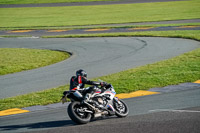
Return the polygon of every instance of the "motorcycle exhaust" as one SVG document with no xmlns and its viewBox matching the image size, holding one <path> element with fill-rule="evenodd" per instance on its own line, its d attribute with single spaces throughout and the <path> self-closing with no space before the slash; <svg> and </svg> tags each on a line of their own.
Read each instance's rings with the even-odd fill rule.
<svg viewBox="0 0 200 133">
<path fill-rule="evenodd" d="M 95 113 L 94 116 L 96 118 L 101 117 L 103 115 L 100 113 Z"/>
<path fill-rule="evenodd" d="M 93 106 L 87 102 L 83 101 L 85 105 L 86 104 L 87 105 L 95 111 L 97 111 L 97 109 Z"/>
<path fill-rule="evenodd" d="M 86 102 L 84 102 L 84 103 L 93 109 L 96 113 L 94 115 L 95 118 L 101 117 L 105 115 L 108 115 L 109 114 L 108 111 L 105 111 L 101 112 L 101 111 L 90 104 Z M 89 111 L 88 113 L 90 113 Z"/>
<path fill-rule="evenodd" d="M 95 119 L 96 118 L 101 117 L 109 114 L 107 113 L 109 112 L 105 111 L 103 112 L 98 112 L 94 114 Z"/>
</svg>

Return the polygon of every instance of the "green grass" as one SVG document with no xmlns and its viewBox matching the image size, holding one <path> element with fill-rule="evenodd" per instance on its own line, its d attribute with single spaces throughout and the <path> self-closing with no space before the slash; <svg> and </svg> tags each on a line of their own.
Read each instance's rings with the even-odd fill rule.
<svg viewBox="0 0 200 133">
<path fill-rule="evenodd" d="M 77 2 L 83 2 L 98 1 L 115 1 L 113 0 L 0 0 L 0 4 L 33 4 L 48 3 L 62 3 Z"/>
<path fill-rule="evenodd" d="M 171 31 L 152 31 L 136 32 L 126 32 L 110 33 L 104 33 L 88 34 L 81 34 L 65 35 L 49 36 L 43 36 L 43 38 L 69 38 L 92 37 L 129 37 L 134 36 L 151 37 L 149 36 L 156 37 L 171 37 L 192 39 L 196 40 L 200 40 L 200 30 L 175 30 Z"/>
<path fill-rule="evenodd" d="M 24 27 L 37 27 L 60 26 L 84 25 L 104 24 L 121 23 L 137 22 L 158 21 L 170 20 L 191 19 L 200 18 L 200 0 L 191 0 L 189 1 L 163 2 L 151 3 L 128 4 L 110 5 L 83 6 L 61 7 L 45 7 L 23 8 L 0 8 L 0 17 L 1 19 L 0 28 L 11 27 L 19 27 L 17 28 Z"/>
<path fill-rule="evenodd" d="M 19 48 L 0 48 L 0 75 L 4 75 L 6 74 L 13 73 L 36 68 L 41 67 L 55 63 L 67 59 L 69 56 L 69 54 L 65 52 L 54 51 L 48 50 L 31 49 Z"/>
<path fill-rule="evenodd" d="M 200 68 L 199 70 L 200 62 L 200 49 L 195 50 L 184 54 L 167 60 L 152 64 L 150 64 L 140 67 L 132 69 L 127 70 L 122 72 L 92 79 L 95 80 L 99 78 L 105 81 L 113 84 L 115 88 L 117 93 L 129 92 L 137 90 L 147 90 L 153 87 L 160 87 L 168 85 L 177 84 L 187 82 L 192 82 L 196 80 L 200 79 Z M 16 107 L 19 108 L 31 106 L 36 105 L 45 105 L 59 102 L 63 91 L 68 89 L 68 85 L 42 91 L 14 97 L 2 99 L 0 99 L 0 110 L 3 110 Z M 160 34 L 162 33 L 162 36 L 170 37 L 175 37 L 192 38 L 200 41 L 200 31 L 164 31 L 159 33 L 155 32 L 145 32 L 147 33 L 140 32 L 141 36 L 148 36 L 151 34 L 150 36 L 161 36 Z M 134 36 L 129 33 L 123 33 L 123 36 Z M 134 35 L 138 35 L 135 32 Z"/>
</svg>

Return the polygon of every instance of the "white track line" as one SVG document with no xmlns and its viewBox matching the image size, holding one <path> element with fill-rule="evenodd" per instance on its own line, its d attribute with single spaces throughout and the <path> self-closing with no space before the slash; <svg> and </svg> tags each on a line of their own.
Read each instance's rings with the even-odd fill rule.
<svg viewBox="0 0 200 133">
<path fill-rule="evenodd" d="M 180 110 L 166 109 L 157 109 L 153 110 L 149 110 L 149 112 L 174 112 L 187 113 L 200 113 L 200 111 L 190 110 Z"/>
</svg>

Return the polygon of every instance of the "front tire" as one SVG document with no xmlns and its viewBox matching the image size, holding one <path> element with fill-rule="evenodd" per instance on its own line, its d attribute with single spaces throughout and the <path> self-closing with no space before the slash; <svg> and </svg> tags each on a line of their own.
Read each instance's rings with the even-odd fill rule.
<svg viewBox="0 0 200 133">
<path fill-rule="evenodd" d="M 126 103 L 120 99 L 119 102 L 119 103 L 116 101 L 114 101 L 114 107 L 116 111 L 116 113 L 115 111 L 116 116 L 121 117 L 126 117 L 128 115 L 129 111 L 129 109 Z"/>
<path fill-rule="evenodd" d="M 85 124 L 89 122 L 90 122 L 91 118 L 91 114 L 86 112 L 82 112 L 80 111 L 84 108 L 88 108 L 86 106 L 77 101 L 73 101 L 75 102 L 70 103 L 68 107 L 68 114 L 71 119 L 78 124 Z"/>
</svg>

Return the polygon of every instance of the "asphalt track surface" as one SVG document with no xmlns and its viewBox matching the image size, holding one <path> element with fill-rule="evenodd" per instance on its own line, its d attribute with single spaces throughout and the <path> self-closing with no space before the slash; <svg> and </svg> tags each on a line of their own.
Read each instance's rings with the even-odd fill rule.
<svg viewBox="0 0 200 133">
<path fill-rule="evenodd" d="M 0 76 L 0 92 L 0 98 L 4 98 L 19 95 L 51 88 L 60 86 L 69 83 L 69 80 L 72 75 L 75 75 L 76 70 L 81 68 L 87 71 L 89 78 L 97 77 L 114 73 L 124 70 L 152 63 L 170 58 L 192 50 L 200 47 L 200 43 L 197 41 L 184 39 L 168 38 L 144 37 L 110 37 L 106 38 L 74 38 L 52 39 L 30 38 L 0 38 L 0 48 L 23 48 L 46 49 L 57 50 L 64 51 L 72 53 L 72 56 L 68 59 L 58 63 L 48 66 L 40 68 L 22 72 Z"/>
<path fill-rule="evenodd" d="M 4 5 L 0 5 L 0 8 L 13 8 L 28 7 L 49 7 L 64 6 L 82 6 L 97 5 L 102 5 L 117 4 L 124 4 L 139 3 L 143 3 L 160 2 L 175 1 L 184 1 L 182 0 L 121 0 L 117 1 L 104 1 L 88 2 L 82 2 L 66 3 L 52 3 L 36 4 L 16 4 Z"/>
<path fill-rule="evenodd" d="M 116 133 L 134 133 L 132 132 L 141 133 L 198 133 L 200 129 L 200 85 L 194 85 L 197 87 L 188 88 L 184 90 L 153 95 L 127 99 L 123 100 L 128 104 L 130 111 L 129 115 L 125 118 L 118 118 L 114 117 L 94 120 L 89 123 L 85 125 L 77 125 L 71 121 L 68 115 L 66 109 L 68 105 L 67 103 L 58 107 L 50 107 L 43 110 L 34 111 L 27 113 L 15 115 L 7 116 L 0 117 L 0 132 L 3 133 L 27 132 L 50 133 L 61 133 L 70 132 L 77 133 L 75 132 L 88 133 L 94 132 L 97 133 L 107 132 Z"/>
</svg>

